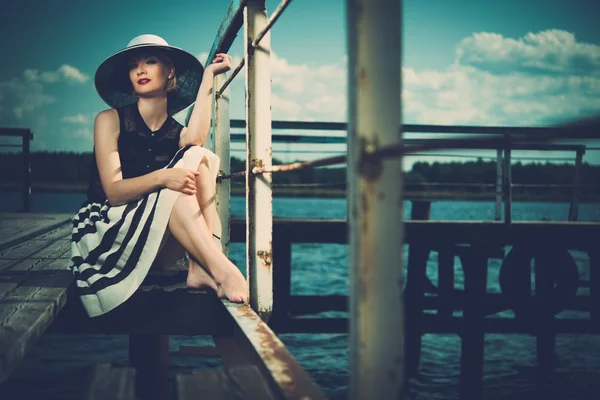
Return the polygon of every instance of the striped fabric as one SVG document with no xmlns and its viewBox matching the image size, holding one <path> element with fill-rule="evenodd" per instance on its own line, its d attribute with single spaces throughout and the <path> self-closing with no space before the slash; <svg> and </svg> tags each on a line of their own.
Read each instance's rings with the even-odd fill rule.
<svg viewBox="0 0 600 400">
<path fill-rule="evenodd" d="M 138 289 L 152 265 L 165 234 L 173 205 L 181 193 L 165 188 L 148 194 L 136 201 L 119 206 L 110 206 L 106 200 L 103 204 L 92 202 L 85 204 L 74 217 L 71 244 L 71 263 L 70 268 L 75 275 L 79 295 L 89 316 L 94 317 L 107 313 L 124 302 Z M 206 149 L 198 146 L 191 146 L 179 150 L 171 161 L 165 168 L 187 168 L 196 170 L 203 158 L 207 158 L 212 178 L 216 180 L 219 164 L 218 156 Z"/>
</svg>

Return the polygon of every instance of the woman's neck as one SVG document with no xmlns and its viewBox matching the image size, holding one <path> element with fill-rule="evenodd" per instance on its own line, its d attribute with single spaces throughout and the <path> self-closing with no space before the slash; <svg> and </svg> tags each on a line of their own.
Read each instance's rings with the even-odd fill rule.
<svg viewBox="0 0 600 400">
<path fill-rule="evenodd" d="M 168 117 L 167 110 L 167 97 L 153 98 L 148 98 L 140 97 L 137 104 L 139 112 L 147 126 L 153 131 L 158 130 L 163 124 Z"/>
</svg>

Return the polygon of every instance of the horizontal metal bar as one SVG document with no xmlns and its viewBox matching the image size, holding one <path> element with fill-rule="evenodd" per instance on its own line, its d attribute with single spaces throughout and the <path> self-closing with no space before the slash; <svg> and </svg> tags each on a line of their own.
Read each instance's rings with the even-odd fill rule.
<svg viewBox="0 0 600 400">
<path fill-rule="evenodd" d="M 0 128 L 0 136 L 12 136 L 27 137 L 29 134 L 29 138 L 32 139 L 33 137 L 31 133 L 31 130 L 27 128 Z"/>
<path fill-rule="evenodd" d="M 283 0 L 278 6 L 271 16 L 269 18 L 267 25 L 259 33 L 252 43 L 252 48 L 255 49 L 258 45 L 262 39 L 283 12 L 292 0 Z"/>
<path fill-rule="evenodd" d="M 217 182 L 228 179 L 234 179 L 242 177 L 244 177 L 246 173 L 244 172 L 246 171 L 241 171 L 231 174 L 226 174 L 217 176 Z"/>
<path fill-rule="evenodd" d="M 542 136 L 553 131 L 562 134 L 564 139 L 589 138 L 599 138 L 600 136 L 598 129 L 600 125 L 600 116 L 596 117 L 555 126 L 539 127 L 497 126 L 462 126 L 407 124 L 402 125 L 403 132 L 414 133 L 449 134 L 462 134 L 507 135 L 523 135 Z M 272 129 L 293 130 L 322 130 L 347 131 L 347 123 L 343 122 L 301 121 L 294 121 L 274 120 L 272 123 Z M 231 119 L 231 128 L 245 128 L 245 120 L 241 119 Z"/>
<path fill-rule="evenodd" d="M 0 144 L 0 147 L 7 148 L 21 148 L 23 147 L 22 144 Z"/>
<path fill-rule="evenodd" d="M 287 172 L 313 167 L 325 166 L 339 164 L 346 162 L 346 155 L 342 155 L 316 160 L 306 161 L 287 164 L 274 165 L 270 168 L 259 167 L 255 167 L 251 170 L 253 174 L 283 172 Z"/>
<path fill-rule="evenodd" d="M 276 134 L 271 136 L 274 143 L 298 144 L 346 144 L 347 138 L 339 136 L 327 136 L 305 135 L 293 134 L 289 135 L 281 134 Z M 533 143 L 515 142 L 511 144 L 511 149 L 516 150 L 535 150 L 558 151 L 585 151 L 586 145 L 569 145 L 541 143 Z M 494 150 L 499 148 L 498 145 L 488 145 L 495 142 L 488 142 L 495 140 L 502 148 L 506 147 L 506 141 L 502 138 L 485 136 L 480 138 L 482 144 L 473 148 L 483 150 L 487 149 Z M 424 139 L 420 138 L 404 139 L 404 143 L 408 145 L 416 145 L 430 143 L 435 140 L 441 141 L 464 140 L 462 141 L 476 140 L 471 137 L 457 138 L 434 138 Z M 230 139 L 232 143 L 240 143 L 245 142 L 245 134 L 230 134 Z"/>
<path fill-rule="evenodd" d="M 529 184 L 527 183 L 517 184 L 514 183 L 510 185 L 515 188 L 571 188 L 575 187 L 595 189 L 600 188 L 600 185 L 586 184 L 578 184 L 580 185 L 572 184 Z"/>
</svg>

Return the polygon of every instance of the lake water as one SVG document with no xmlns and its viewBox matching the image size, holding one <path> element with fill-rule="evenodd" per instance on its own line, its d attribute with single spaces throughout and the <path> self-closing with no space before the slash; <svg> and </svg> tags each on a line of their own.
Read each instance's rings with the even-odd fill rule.
<svg viewBox="0 0 600 400">
<path fill-rule="evenodd" d="M 35 346 L 8 382 L 0 387 L 0 399 L 79 399 L 85 383 L 89 365 L 107 362 L 126 365 L 128 355 L 126 335 L 45 335 Z M 487 335 L 485 340 L 484 399 L 531 399 L 536 396 L 535 377 L 535 338 L 527 335 Z M 556 399 L 598 399 L 600 391 L 600 337 L 592 335 L 558 335 L 557 340 L 557 370 L 552 386 Z M 292 353 L 332 400 L 347 398 L 348 335 L 314 334 L 287 334 L 280 336 Z M 293 246 L 292 261 L 292 294 L 348 294 L 347 245 L 302 244 Z M 409 383 L 414 399 L 457 399 L 460 370 L 460 339 L 454 335 L 428 335 L 424 335 L 420 375 Z M 317 218 L 346 218 L 346 199 L 276 198 L 273 205 L 275 216 Z M 492 220 L 494 213 L 494 202 L 456 201 L 432 202 L 431 219 L 446 220 Z M 513 220 L 566 220 L 569 204 L 528 202 L 513 204 Z M 33 212 L 75 213 L 83 200 L 83 195 L 41 193 L 34 196 Z M 220 365 L 218 361 L 174 354 L 171 358 L 171 374 Z M 14 212 L 20 209 L 20 193 L 0 193 L 0 212 Z M 600 221 L 600 204 L 581 204 L 579 214 L 582 221 Z M 210 339 L 172 336 L 171 347 L 174 352 L 180 345 L 209 344 Z M 244 266 L 244 244 L 234 243 L 231 247 L 231 258 L 237 265 Z M 589 273 L 589 261 L 585 253 L 573 253 L 584 280 Z M 244 198 L 234 197 L 232 201 L 232 216 L 244 216 Z M 432 252 L 428 267 L 428 274 L 435 283 L 437 254 Z M 490 277 L 497 276 L 499 261 L 490 260 Z M 498 284 L 492 280 L 489 284 L 489 291 L 499 292 Z M 462 286 L 462 273 L 456 273 L 456 287 Z M 405 217 L 410 215 L 411 202 L 405 202 Z"/>
</svg>

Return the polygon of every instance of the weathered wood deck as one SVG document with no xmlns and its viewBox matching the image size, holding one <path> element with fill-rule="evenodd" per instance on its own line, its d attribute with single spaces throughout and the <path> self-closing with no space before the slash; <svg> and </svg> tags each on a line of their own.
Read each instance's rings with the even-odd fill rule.
<svg viewBox="0 0 600 400">
<path fill-rule="evenodd" d="M 166 380 L 169 334 L 212 335 L 222 359 L 225 369 L 204 373 L 200 372 L 178 378 L 181 398 L 189 398 L 195 387 L 208 385 L 212 392 L 221 391 L 223 398 L 267 398 L 264 392 L 273 398 L 324 398 L 322 393 L 265 322 L 260 319 L 249 306 L 229 303 L 218 299 L 215 294 L 185 288 L 185 275 L 151 275 L 134 296 L 125 304 L 107 315 L 92 319 L 88 318 L 75 292 L 73 275 L 68 268 L 70 248 L 71 215 L 15 214 L 0 214 L 0 342 L 0 383 L 4 382 L 30 349 L 45 332 L 130 334 L 130 362 L 135 368 L 112 368 L 108 366 L 96 366 L 86 398 L 103 398 L 107 390 L 119 392 L 118 398 L 130 398 L 132 380 L 136 380 L 136 394 L 144 399 L 166 399 L 166 391 Z M 262 387 L 253 397 L 248 397 L 249 389 L 229 389 L 227 382 L 247 384 L 254 388 Z"/>
</svg>

